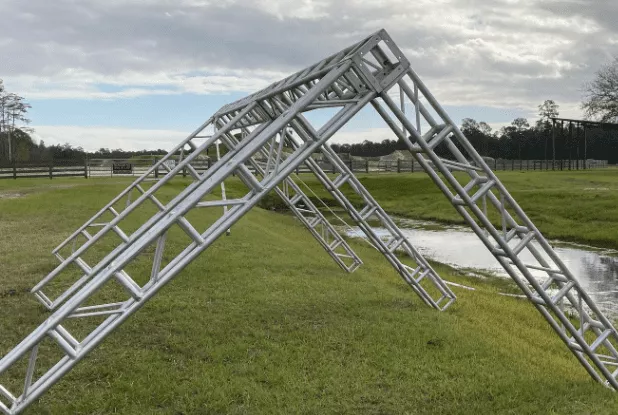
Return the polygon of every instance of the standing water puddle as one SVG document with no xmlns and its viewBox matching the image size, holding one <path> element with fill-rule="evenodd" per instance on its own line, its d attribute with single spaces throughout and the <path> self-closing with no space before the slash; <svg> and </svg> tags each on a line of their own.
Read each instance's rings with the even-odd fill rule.
<svg viewBox="0 0 618 415">
<path fill-rule="evenodd" d="M 401 219 L 397 221 L 403 233 L 420 252 L 428 259 L 449 265 L 455 268 L 475 270 L 501 277 L 509 277 L 507 273 L 474 233 L 468 228 L 461 226 L 446 226 L 432 222 Z M 551 241 L 556 253 L 582 285 L 594 299 L 600 308 L 614 315 L 618 313 L 618 251 L 597 248 L 575 244 Z M 538 264 L 528 250 L 524 250 L 519 256 L 526 264 Z M 346 233 L 353 237 L 364 237 L 363 233 L 356 227 Z M 388 233 L 384 228 L 373 228 L 379 236 L 387 237 Z M 546 274 L 541 271 L 533 271 L 534 275 L 542 281 L 546 279 Z"/>
</svg>

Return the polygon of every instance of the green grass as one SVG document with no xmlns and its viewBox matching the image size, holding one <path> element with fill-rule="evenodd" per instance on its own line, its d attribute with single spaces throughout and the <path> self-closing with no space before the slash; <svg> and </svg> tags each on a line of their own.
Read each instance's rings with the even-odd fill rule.
<svg viewBox="0 0 618 415">
<path fill-rule="evenodd" d="M 446 267 L 438 266 L 438 271 L 447 279 L 477 287 L 476 291 L 455 289 L 460 299 L 444 314 L 425 307 L 378 253 L 361 243 L 351 242 L 366 264 L 352 274 L 344 274 L 293 218 L 256 208 L 234 227 L 231 236 L 221 238 L 39 401 L 25 414 L 280 414 L 286 413 L 439 414 L 608 414 L 618 412 L 618 396 L 592 380 L 529 302 L 497 295 L 501 286 L 462 276 Z M 27 291 L 56 264 L 49 251 L 124 187 L 122 181 L 69 179 L 49 181 L 0 181 L 0 193 L 21 192 L 26 196 L 0 200 L 0 317 L 1 321 L 0 354 L 6 353 L 47 315 Z M 219 212 L 204 211 L 192 219 L 198 223 Z M 397 178 L 405 183 L 423 183 L 418 175 Z M 368 184 L 390 183 L 386 177 L 362 179 Z"/>
<path fill-rule="evenodd" d="M 618 249 L 618 169 L 605 169 L 573 172 L 498 172 L 498 176 L 515 199 L 546 237 Z M 387 212 L 402 217 L 437 221 L 445 223 L 463 223 L 463 220 L 443 194 L 426 174 L 421 173 L 407 174 L 359 174 L 360 180 Z M 301 175 L 302 179 L 322 198 L 330 204 L 336 203 L 311 175 Z M 348 189 L 347 193 L 353 201 L 360 202 L 359 198 L 352 196 L 352 192 Z M 498 216 L 493 216 L 495 224 L 499 225 Z M 464 184 L 463 176 L 458 176 Z"/>
</svg>

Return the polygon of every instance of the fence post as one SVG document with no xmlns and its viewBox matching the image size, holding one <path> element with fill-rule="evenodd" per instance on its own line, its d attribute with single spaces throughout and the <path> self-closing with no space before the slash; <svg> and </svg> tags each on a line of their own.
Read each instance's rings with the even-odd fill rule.
<svg viewBox="0 0 618 415">
<path fill-rule="evenodd" d="M 415 169 L 414 159 L 411 159 L 411 173 L 414 173 Z"/>
<path fill-rule="evenodd" d="M 84 178 L 88 178 L 88 161 L 89 160 L 85 159 L 84 166 Z"/>
<path fill-rule="evenodd" d="M 367 158 L 365 161 L 365 167 L 366 173 L 369 173 L 369 162 Z"/>
<path fill-rule="evenodd" d="M 401 161 L 399 158 L 397 161 L 397 173 L 401 173 Z"/>
<path fill-rule="evenodd" d="M 53 161 L 51 161 L 49 165 L 49 175 L 50 181 L 53 177 Z"/>
<path fill-rule="evenodd" d="M 13 164 L 13 178 L 16 179 L 17 177 L 16 161 L 14 159 Z"/>
</svg>

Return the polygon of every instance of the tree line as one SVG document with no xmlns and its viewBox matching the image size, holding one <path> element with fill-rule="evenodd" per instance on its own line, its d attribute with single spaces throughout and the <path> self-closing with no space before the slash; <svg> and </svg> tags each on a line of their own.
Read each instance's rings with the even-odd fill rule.
<svg viewBox="0 0 618 415">
<path fill-rule="evenodd" d="M 618 128 L 603 127 L 587 128 L 585 135 L 581 127 L 575 127 L 571 130 L 558 124 L 553 132 L 551 117 L 558 117 L 558 106 L 553 100 L 548 100 L 539 106 L 539 119 L 532 125 L 524 118 L 517 118 L 509 125 L 495 131 L 485 122 L 467 118 L 463 119 L 460 128 L 477 151 L 483 156 L 498 159 L 520 159 L 551 160 L 555 154 L 556 160 L 595 159 L 607 160 L 611 163 L 618 163 Z M 43 141 L 37 144 L 25 129 L 16 128 L 11 130 L 13 147 L 13 160 L 20 162 L 35 162 L 53 160 L 73 160 L 81 163 L 84 159 L 103 158 L 121 159 L 145 155 L 165 155 L 168 151 L 161 149 L 155 150 L 127 151 L 120 149 L 101 148 L 96 151 L 86 151 L 80 147 L 75 147 L 69 144 L 46 146 Z M 332 148 L 339 153 L 348 153 L 353 156 L 368 157 L 381 157 L 392 153 L 397 150 L 407 151 L 407 145 L 401 140 L 386 139 L 379 142 L 365 141 L 354 144 L 333 144 Z M 443 143 L 434 150 L 439 156 L 448 157 L 449 153 Z M 0 151 L 0 164 L 10 162 L 7 152 Z"/>
<path fill-rule="evenodd" d="M 151 150 L 128 151 L 120 149 L 115 149 L 101 148 L 95 151 L 87 151 L 80 147 L 75 147 L 67 143 L 48 146 L 42 141 L 37 144 L 28 133 L 19 129 L 13 130 L 14 161 L 18 163 L 30 162 L 35 163 L 39 162 L 60 161 L 69 161 L 77 163 L 82 163 L 88 159 L 106 158 L 111 159 L 125 159 L 137 156 L 152 155 L 164 155 L 169 152 L 163 149 Z M 7 155 L 0 152 L 0 165 L 12 164 Z"/>
<path fill-rule="evenodd" d="M 31 106 L 26 102 L 24 97 L 19 96 L 18 94 L 7 91 L 2 80 L 0 78 L 0 160 L 5 159 L 9 161 L 15 160 L 16 153 L 19 153 L 20 157 L 25 157 L 25 153 L 30 153 L 22 143 L 25 138 L 26 142 L 29 137 L 28 132 L 32 130 L 27 127 L 30 121 L 27 117 L 27 113 Z"/>
<path fill-rule="evenodd" d="M 607 160 L 611 163 L 618 163 L 618 124 L 614 127 L 609 125 L 590 127 L 584 132 L 583 127 L 570 127 L 558 123 L 553 131 L 553 119 L 559 116 L 559 105 L 552 100 L 547 100 L 538 107 L 538 120 L 532 126 L 526 118 L 520 117 L 513 120 L 510 125 L 494 131 L 488 123 L 470 118 L 463 119 L 460 128 L 469 141 L 482 156 L 497 159 L 526 160 L 552 160 L 555 155 L 556 160 L 596 159 Z M 339 153 L 348 153 L 353 156 L 368 157 L 379 157 L 387 155 L 397 150 L 407 150 L 407 146 L 401 139 L 397 140 L 386 139 L 380 142 L 373 142 L 366 140 L 361 143 L 351 144 L 333 144 L 332 148 Z M 447 157 L 449 153 L 445 143 L 441 143 L 435 150 L 439 156 Z"/>
<path fill-rule="evenodd" d="M 547 100 L 538 107 L 539 120 L 533 126 L 524 118 L 516 118 L 510 125 L 495 131 L 485 122 L 467 118 L 462 120 L 461 129 L 479 153 L 483 156 L 500 159 L 514 159 L 561 160 L 590 158 L 607 160 L 611 163 L 618 163 L 618 56 L 614 61 L 601 67 L 596 73 L 592 81 L 583 85 L 584 96 L 581 106 L 586 120 L 590 120 L 614 124 L 588 126 L 585 130 L 581 125 L 572 126 L 559 123 L 554 127 L 551 119 L 559 116 L 558 105 L 552 100 Z M 380 142 L 365 141 L 355 144 L 336 144 L 332 146 L 335 151 L 363 157 L 378 157 L 390 154 L 396 150 L 406 150 L 408 146 L 401 140 L 392 140 L 386 139 Z M 435 150 L 440 156 L 448 155 L 443 143 Z"/>
</svg>

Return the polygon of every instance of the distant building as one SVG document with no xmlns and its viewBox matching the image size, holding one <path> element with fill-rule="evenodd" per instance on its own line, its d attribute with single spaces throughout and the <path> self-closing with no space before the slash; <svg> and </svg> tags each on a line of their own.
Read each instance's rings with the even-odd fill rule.
<svg viewBox="0 0 618 415">
<path fill-rule="evenodd" d="M 413 156 L 411 152 L 407 151 L 405 151 L 397 150 L 387 155 L 380 157 L 379 161 L 394 161 L 401 160 L 406 161 L 413 160 Z"/>
</svg>

